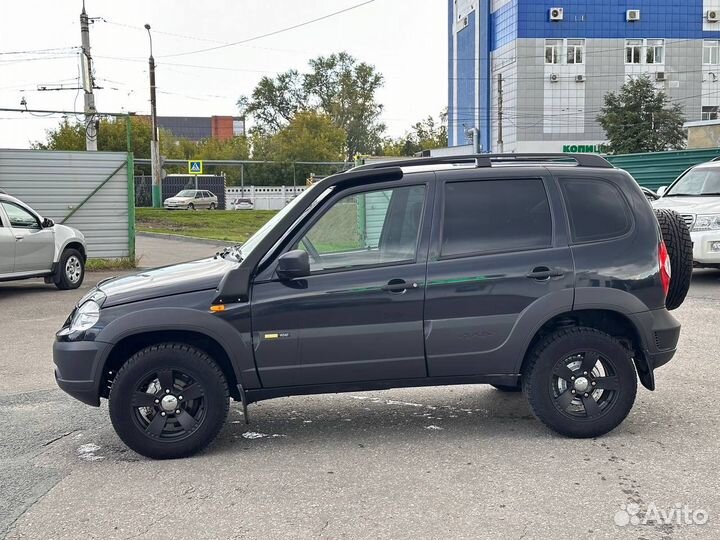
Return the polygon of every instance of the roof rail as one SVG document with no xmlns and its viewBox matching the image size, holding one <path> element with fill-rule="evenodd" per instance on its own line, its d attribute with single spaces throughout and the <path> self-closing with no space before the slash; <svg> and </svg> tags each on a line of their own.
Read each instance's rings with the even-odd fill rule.
<svg viewBox="0 0 720 540">
<path fill-rule="evenodd" d="M 575 162 L 576 166 L 602 168 L 614 168 L 614 166 L 603 157 L 596 154 L 544 153 L 518 153 L 516 154 L 477 154 L 407 159 L 374 163 L 358 166 L 351 170 L 358 170 L 377 169 L 389 167 L 405 167 L 427 165 L 454 164 L 473 164 L 477 167 L 491 167 L 493 163 L 554 162 Z"/>
</svg>

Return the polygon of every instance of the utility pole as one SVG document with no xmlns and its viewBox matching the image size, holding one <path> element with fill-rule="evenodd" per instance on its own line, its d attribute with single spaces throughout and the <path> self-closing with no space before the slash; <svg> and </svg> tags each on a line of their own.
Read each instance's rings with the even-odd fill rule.
<svg viewBox="0 0 720 540">
<path fill-rule="evenodd" d="M 151 127 L 152 131 L 151 142 L 151 165 L 152 187 L 152 204 L 154 208 L 160 208 L 162 204 L 161 185 L 161 176 L 159 150 L 158 133 L 156 103 L 156 95 L 155 64 L 153 54 L 151 28 L 149 24 L 145 24 L 144 26 L 148 33 L 150 44 L 149 69 L 151 110 Z"/>
<path fill-rule="evenodd" d="M 503 126 L 503 76 L 501 72 L 498 76 L 497 84 L 498 86 L 498 141 L 497 139 L 498 147 L 498 151 L 500 154 L 504 153 Z"/>
<path fill-rule="evenodd" d="M 96 109 L 93 91 L 94 87 L 92 60 L 90 51 L 89 18 L 85 10 L 85 4 L 83 0 L 83 5 L 80 17 L 82 50 L 82 73 L 84 96 L 84 105 L 86 136 L 86 149 L 89 151 L 97 151 Z"/>
</svg>

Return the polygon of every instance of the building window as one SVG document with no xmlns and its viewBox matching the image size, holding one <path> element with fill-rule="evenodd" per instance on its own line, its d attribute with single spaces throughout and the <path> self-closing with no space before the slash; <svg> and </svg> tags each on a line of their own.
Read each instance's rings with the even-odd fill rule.
<svg viewBox="0 0 720 540">
<path fill-rule="evenodd" d="M 706 120 L 718 120 L 719 116 L 719 111 L 720 107 L 716 106 L 702 106 L 702 113 L 701 120 L 705 121 Z"/>
<path fill-rule="evenodd" d="M 703 46 L 703 64 L 710 65 L 717 65 L 720 61 L 720 41 L 716 40 L 705 40 Z"/>
<path fill-rule="evenodd" d="M 567 42 L 567 64 L 584 64 L 584 57 L 585 39 L 569 39 Z"/>
<path fill-rule="evenodd" d="M 642 40 L 626 40 L 626 44 L 625 48 L 626 56 L 625 60 L 626 64 L 640 64 L 642 56 Z"/>
<path fill-rule="evenodd" d="M 562 40 L 553 39 L 545 40 L 545 64 L 560 64 Z"/>
<path fill-rule="evenodd" d="M 664 63 L 664 39 L 653 39 L 647 41 L 646 58 L 646 64 L 660 64 Z"/>
</svg>

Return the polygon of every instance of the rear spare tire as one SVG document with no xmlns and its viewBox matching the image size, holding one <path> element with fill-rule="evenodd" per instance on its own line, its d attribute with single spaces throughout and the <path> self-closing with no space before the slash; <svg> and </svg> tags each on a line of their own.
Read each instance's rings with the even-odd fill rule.
<svg viewBox="0 0 720 540">
<path fill-rule="evenodd" d="M 677 309 L 683 302 L 689 290 L 692 275 L 693 263 L 693 247 L 689 229 L 682 217 L 675 211 L 667 209 L 655 209 L 655 214 L 660 225 L 663 239 L 667 249 L 671 265 L 671 274 L 670 285 L 666 301 L 667 310 Z"/>
</svg>

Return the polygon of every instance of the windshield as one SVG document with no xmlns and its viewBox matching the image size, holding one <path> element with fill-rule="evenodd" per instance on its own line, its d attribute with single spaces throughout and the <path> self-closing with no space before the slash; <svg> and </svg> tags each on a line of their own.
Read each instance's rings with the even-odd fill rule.
<svg viewBox="0 0 720 540">
<path fill-rule="evenodd" d="M 720 196 L 720 168 L 696 168 L 691 170 L 677 181 L 667 192 L 664 196 Z"/>
<path fill-rule="evenodd" d="M 183 190 L 177 194 L 176 197 L 187 197 L 194 198 L 196 192 L 193 190 Z"/>
</svg>

